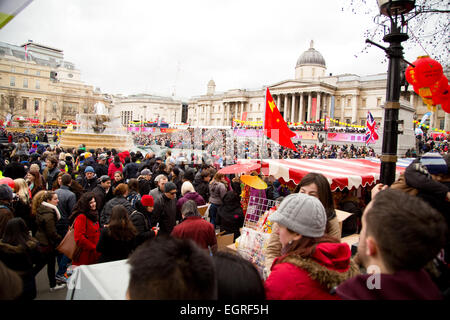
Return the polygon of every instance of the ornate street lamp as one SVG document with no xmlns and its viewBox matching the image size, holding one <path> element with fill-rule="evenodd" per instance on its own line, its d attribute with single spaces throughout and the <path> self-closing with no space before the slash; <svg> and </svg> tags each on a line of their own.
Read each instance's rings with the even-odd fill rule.
<svg viewBox="0 0 450 320">
<path fill-rule="evenodd" d="M 403 49 L 400 43 L 405 41 L 409 38 L 406 31 L 407 25 L 403 15 L 415 8 L 415 0 L 411 1 L 405 0 L 378 0 L 378 4 L 381 14 L 388 17 L 390 21 L 390 27 L 382 40 L 389 43 L 389 48 L 381 46 L 368 39 L 365 41 L 383 49 L 386 53 L 389 60 L 387 79 L 386 98 L 384 116 L 384 123 L 381 160 L 380 179 L 381 183 L 391 185 L 395 180 L 396 165 L 397 159 L 398 129 L 398 120 L 400 105 L 399 101 L 401 88 L 401 79 L 400 75 L 401 63 L 403 59 Z"/>
</svg>

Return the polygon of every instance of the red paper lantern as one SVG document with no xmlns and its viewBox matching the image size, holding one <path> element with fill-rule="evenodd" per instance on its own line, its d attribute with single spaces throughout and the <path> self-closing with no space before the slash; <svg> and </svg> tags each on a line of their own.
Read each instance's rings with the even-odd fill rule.
<svg viewBox="0 0 450 320">
<path fill-rule="evenodd" d="M 441 64 L 435 60 L 430 58 L 429 56 L 422 56 L 417 59 L 414 63 L 415 67 L 414 73 L 419 87 L 427 87 L 431 86 L 441 78 L 443 74 L 443 69 Z"/>
<path fill-rule="evenodd" d="M 405 72 L 405 76 L 408 83 L 414 86 L 415 85 L 417 85 L 417 81 L 415 73 L 415 68 L 410 65 L 409 64 Z"/>
<path fill-rule="evenodd" d="M 443 92 L 447 90 L 448 84 L 448 79 L 447 79 L 444 74 L 438 81 L 431 86 L 430 85 L 430 90 L 433 97 L 437 95 L 443 94 Z"/>
</svg>

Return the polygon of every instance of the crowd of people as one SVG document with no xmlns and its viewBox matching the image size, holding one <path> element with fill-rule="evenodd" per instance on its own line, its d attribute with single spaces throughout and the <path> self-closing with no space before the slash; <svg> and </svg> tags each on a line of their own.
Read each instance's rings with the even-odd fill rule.
<svg viewBox="0 0 450 320">
<path fill-rule="evenodd" d="M 236 175 L 222 175 L 214 163 L 189 161 L 183 156 L 172 154 L 169 136 L 151 138 L 157 143 L 169 143 L 169 148 L 163 156 L 111 149 L 62 148 L 49 146 L 36 140 L 15 136 L 15 141 L 2 149 L 0 165 L 0 299 L 36 299 L 36 275 L 45 267 L 51 292 L 63 289 L 76 266 L 127 259 L 130 266 L 130 278 L 127 293 L 127 299 L 200 299 L 205 300 L 326 299 L 441 299 L 449 297 L 449 244 L 450 156 L 444 152 L 439 153 L 434 146 L 411 164 L 392 186 L 375 185 L 361 200 L 352 189 L 332 193 L 327 179 L 321 173 L 308 173 L 293 190 L 268 177 L 262 177 L 269 187 L 258 194 L 280 204 L 269 220 L 275 223 L 264 256 L 268 278 L 264 277 L 252 263 L 237 255 L 219 250 L 216 235 L 220 231 L 238 238 L 245 221 L 246 211 L 242 203 L 245 186 Z M 298 145 L 298 158 L 331 158 L 373 156 L 373 149 L 352 146 L 304 146 Z M 57 246 L 72 227 L 78 250 L 71 259 L 59 252 Z M 360 235 L 356 255 L 341 238 L 356 233 Z M 345 210 L 352 215 L 340 225 L 335 209 Z M 297 157 L 293 152 L 281 148 L 281 157 Z M 209 209 L 207 219 L 200 210 L 207 205 Z"/>
</svg>

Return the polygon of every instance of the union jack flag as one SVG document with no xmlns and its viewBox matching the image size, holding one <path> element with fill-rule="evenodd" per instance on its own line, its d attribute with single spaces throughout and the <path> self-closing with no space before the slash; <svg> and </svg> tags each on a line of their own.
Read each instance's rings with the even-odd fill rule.
<svg viewBox="0 0 450 320">
<path fill-rule="evenodd" d="M 365 141 L 366 144 L 373 143 L 375 143 L 378 139 L 378 135 L 377 130 L 376 123 L 370 111 L 368 111 L 366 122 L 366 126 Z"/>
</svg>

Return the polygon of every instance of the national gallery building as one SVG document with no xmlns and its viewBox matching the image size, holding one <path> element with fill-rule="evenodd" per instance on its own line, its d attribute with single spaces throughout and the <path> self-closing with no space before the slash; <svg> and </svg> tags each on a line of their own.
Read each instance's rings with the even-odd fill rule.
<svg viewBox="0 0 450 320">
<path fill-rule="evenodd" d="M 301 54 L 296 63 L 294 79 L 284 80 L 269 86 L 270 91 L 284 119 L 288 122 L 312 121 L 328 117 L 344 123 L 361 125 L 365 126 L 367 111 L 371 112 L 379 125 L 384 113 L 383 106 L 385 101 L 387 78 L 386 73 L 363 76 L 351 74 L 333 75 L 327 72 L 325 59 L 319 51 L 314 48 L 313 40 L 311 41 L 310 48 Z M 231 126 L 233 119 L 251 121 L 262 121 L 265 104 L 265 88 L 254 90 L 239 89 L 222 92 L 215 92 L 215 82 L 211 79 L 207 86 L 207 91 L 205 95 L 192 97 L 188 104 L 188 122 L 193 126 Z M 405 106 L 414 108 L 418 120 L 429 111 L 426 105 L 422 101 L 421 97 L 414 93 L 411 85 L 406 93 L 402 91 L 400 103 Z M 450 117 L 439 107 L 437 112 L 432 115 L 429 125 L 434 128 L 450 131 Z"/>
</svg>

